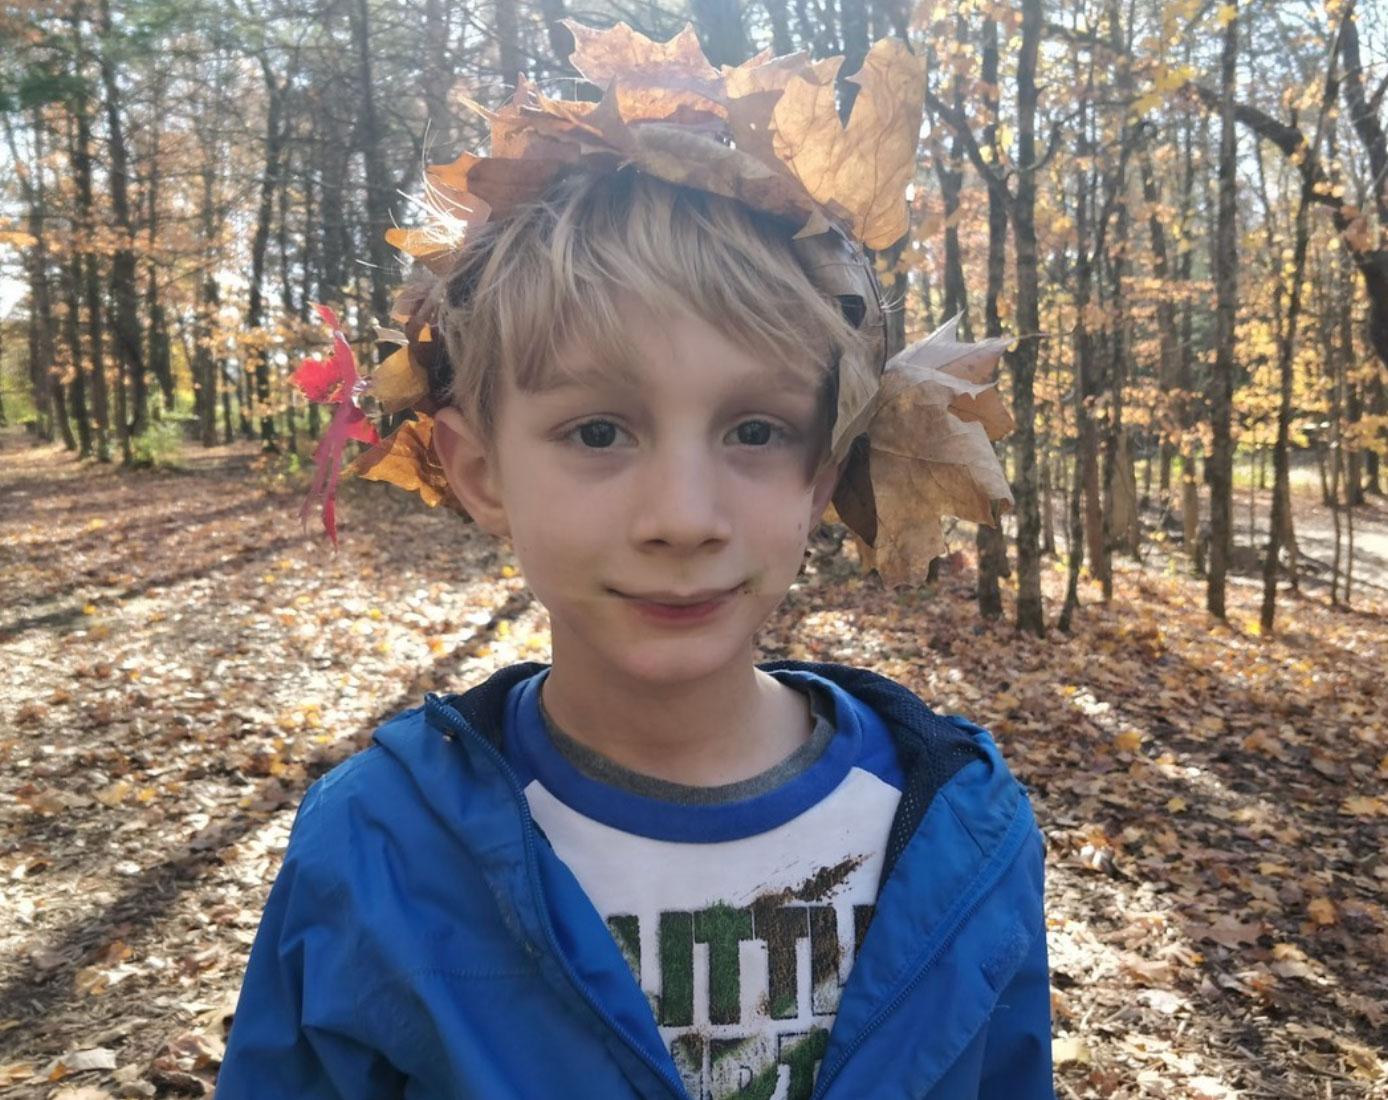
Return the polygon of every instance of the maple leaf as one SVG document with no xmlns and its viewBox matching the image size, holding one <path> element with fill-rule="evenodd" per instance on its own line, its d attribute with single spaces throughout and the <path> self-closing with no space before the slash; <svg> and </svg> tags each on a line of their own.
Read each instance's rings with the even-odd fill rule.
<svg viewBox="0 0 1388 1100">
<path fill-rule="evenodd" d="M 326 362 L 313 359 L 307 360 L 291 375 L 291 382 L 303 391 L 308 399 L 319 403 L 336 402 L 337 407 L 331 422 L 314 451 L 315 474 L 300 511 L 300 517 L 306 529 L 308 513 L 315 499 L 320 500 L 322 523 L 334 547 L 338 545 L 336 529 L 335 502 L 342 455 L 350 438 L 372 445 L 380 440 L 376 430 L 356 403 L 357 391 L 361 382 L 354 354 L 334 312 L 328 307 L 314 303 L 313 308 L 332 331 L 334 340 L 333 354 Z"/>
<path fill-rule="evenodd" d="M 815 82 L 798 75 L 789 80 L 772 113 L 773 149 L 817 201 L 850 217 L 855 235 L 871 248 L 883 248 L 897 241 L 908 229 L 908 211 L 900 200 L 915 171 L 917 139 L 925 90 L 925 66 L 899 38 L 885 38 L 872 45 L 859 73 L 849 79 L 860 86 L 847 125 L 839 123 L 836 88 L 831 83 Z"/>
<path fill-rule="evenodd" d="M 847 516 L 837 495 L 834 503 L 841 516 L 869 546 L 868 562 L 889 586 L 912 583 L 924 576 L 930 560 L 947 550 L 940 529 L 940 517 L 949 514 L 974 522 L 992 524 L 994 501 L 1010 507 L 1012 494 L 991 442 L 1011 428 L 1012 420 L 1002 403 L 984 397 L 994 384 L 987 380 L 1011 338 L 995 338 L 968 345 L 956 340 L 958 317 L 892 358 L 884 371 L 877 409 L 869 429 L 870 488 L 859 481 L 844 497 L 853 499 Z M 868 508 L 875 519 L 865 523 Z"/>
<path fill-rule="evenodd" d="M 693 28 L 688 24 L 665 44 L 656 42 L 621 22 L 607 30 L 594 30 L 572 20 L 562 21 L 576 39 L 570 62 L 586 80 L 608 91 L 619 116 L 625 122 L 679 119 L 683 123 L 721 124 L 726 115 L 723 82 L 703 54 Z"/>
</svg>

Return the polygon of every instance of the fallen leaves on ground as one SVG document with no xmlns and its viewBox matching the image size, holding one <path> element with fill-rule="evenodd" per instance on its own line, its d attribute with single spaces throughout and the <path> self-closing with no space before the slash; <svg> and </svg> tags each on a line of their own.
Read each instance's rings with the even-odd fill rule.
<svg viewBox="0 0 1388 1100">
<path fill-rule="evenodd" d="M 192 456 L 182 473 L 137 474 L 76 465 L 54 449 L 22 449 L 7 435 L 0 456 L 0 558 L 10 599 L 0 613 L 0 660 L 15 672 L 0 687 L 0 1097 L 210 1096 L 244 961 L 299 798 L 315 777 L 364 744 L 375 725 L 430 690 L 461 690 L 504 663 L 547 656 L 546 622 L 505 551 L 447 513 L 422 510 L 381 486 L 356 482 L 337 558 L 300 533 L 296 514 L 303 479 L 287 482 L 240 446 Z M 1228 626 L 1203 613 L 1203 587 L 1162 558 L 1121 564 L 1114 605 L 1084 607 L 1072 636 L 1033 640 L 979 619 L 970 598 L 972 564 L 960 553 L 946 558 L 940 585 L 894 593 L 856 576 L 852 550 L 827 531 L 817 536 L 810 566 L 762 636 L 764 656 L 849 661 L 897 678 L 937 707 L 989 725 L 1033 795 L 1046 837 L 1058 1093 L 1064 1098 L 1388 1097 L 1388 719 L 1381 684 L 1388 653 L 1383 607 L 1329 611 L 1318 598 L 1288 598 L 1275 639 L 1254 636 L 1260 582 L 1233 584 Z M 1381 506 L 1356 524 L 1384 526 Z M 1065 578 L 1057 569 L 1046 581 L 1053 598 Z"/>
</svg>

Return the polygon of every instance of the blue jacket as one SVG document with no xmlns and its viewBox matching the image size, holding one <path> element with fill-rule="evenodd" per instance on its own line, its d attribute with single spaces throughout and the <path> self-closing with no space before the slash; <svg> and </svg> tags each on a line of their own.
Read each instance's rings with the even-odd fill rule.
<svg viewBox="0 0 1388 1100">
<path fill-rule="evenodd" d="M 687 1100 L 648 1005 L 606 926 L 533 822 L 520 789 L 500 750 L 503 704 L 511 687 L 539 666 L 510 667 L 463 696 L 433 697 L 378 729 L 373 746 L 323 777 L 305 796 L 252 952 L 217 1089 L 217 1099 L 452 1100 L 573 1097 Z M 937 717 L 904 688 L 866 671 L 785 662 L 765 668 L 804 668 L 833 680 L 884 720 L 898 745 L 907 782 L 891 833 L 875 917 L 846 985 L 814 1088 L 815 1100 L 1052 1100 L 1048 974 L 1042 906 L 1042 841 L 1027 800 L 986 732 L 960 719 Z"/>
</svg>

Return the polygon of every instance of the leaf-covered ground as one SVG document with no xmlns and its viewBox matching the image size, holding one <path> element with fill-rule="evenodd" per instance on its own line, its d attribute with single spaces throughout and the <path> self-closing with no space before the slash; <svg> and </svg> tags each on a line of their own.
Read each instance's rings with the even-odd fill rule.
<svg viewBox="0 0 1388 1100">
<path fill-rule="evenodd" d="M 342 553 L 335 558 L 298 530 L 298 482 L 289 482 L 242 447 L 197 454 L 181 472 L 134 473 L 84 466 L 12 434 L 0 438 L 0 884 L 0 1097 L 97 1098 L 209 1094 L 241 970 L 300 795 L 313 778 L 366 743 L 375 724 L 430 690 L 461 690 L 503 663 L 546 655 L 545 613 L 529 599 L 506 552 L 445 515 L 424 513 L 380 486 L 347 487 Z M 1060 1097 L 1388 1098 L 1388 631 L 1381 605 L 1329 610 L 1320 587 L 1285 602 L 1276 639 L 1255 636 L 1257 582 L 1235 580 L 1228 626 L 1203 613 L 1203 588 L 1160 555 L 1121 565 L 1113 607 L 1086 606 L 1073 636 L 1034 641 L 976 617 L 967 563 L 946 572 L 938 589 L 894 595 L 855 578 L 826 540 L 764 636 L 765 654 L 857 662 L 897 678 L 934 704 L 990 725 L 1032 793 L 1049 843 L 1049 912 Z M 1362 539 L 1388 538 L 1382 501 L 1357 516 Z M 1064 578 L 1057 566 L 1045 581 L 1055 597 Z"/>
</svg>

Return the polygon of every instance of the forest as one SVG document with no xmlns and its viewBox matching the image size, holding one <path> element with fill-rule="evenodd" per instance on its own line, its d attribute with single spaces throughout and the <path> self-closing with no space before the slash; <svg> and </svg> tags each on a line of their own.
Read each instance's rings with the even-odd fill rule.
<svg viewBox="0 0 1388 1100">
<path fill-rule="evenodd" d="M 938 708 L 987 724 L 1033 795 L 1047 843 L 1057 1094 L 1064 1097 L 1388 1097 L 1388 625 L 1388 6 L 1344 0 L 421 0 L 0 0 L 0 652 L 12 675 L 0 703 L 0 1097 L 210 1096 L 249 941 L 303 789 L 425 690 L 460 690 L 502 664 L 547 653 L 546 622 L 506 549 L 383 486 L 347 482 L 340 554 L 300 529 L 297 511 L 330 412 L 305 402 L 289 376 L 331 341 L 312 306 L 332 307 L 367 364 L 409 265 L 386 234 L 424 221 L 424 169 L 484 146 L 485 119 L 524 79 L 554 98 L 593 98 L 572 66 L 569 21 L 627 25 L 662 43 L 689 23 L 714 65 L 738 65 L 762 51 L 844 57 L 840 80 L 858 71 L 873 41 L 895 36 L 925 61 L 926 87 L 907 234 L 873 256 L 898 338 L 913 342 L 956 316 L 962 340 L 1014 336 L 998 381 L 1017 427 L 996 444 L 1016 501 L 995 527 L 952 522 L 928 576 L 900 591 L 858 575 L 855 545 L 831 524 L 816 533 L 805 573 L 765 632 L 764 655 L 841 660 L 893 675 Z"/>
</svg>

